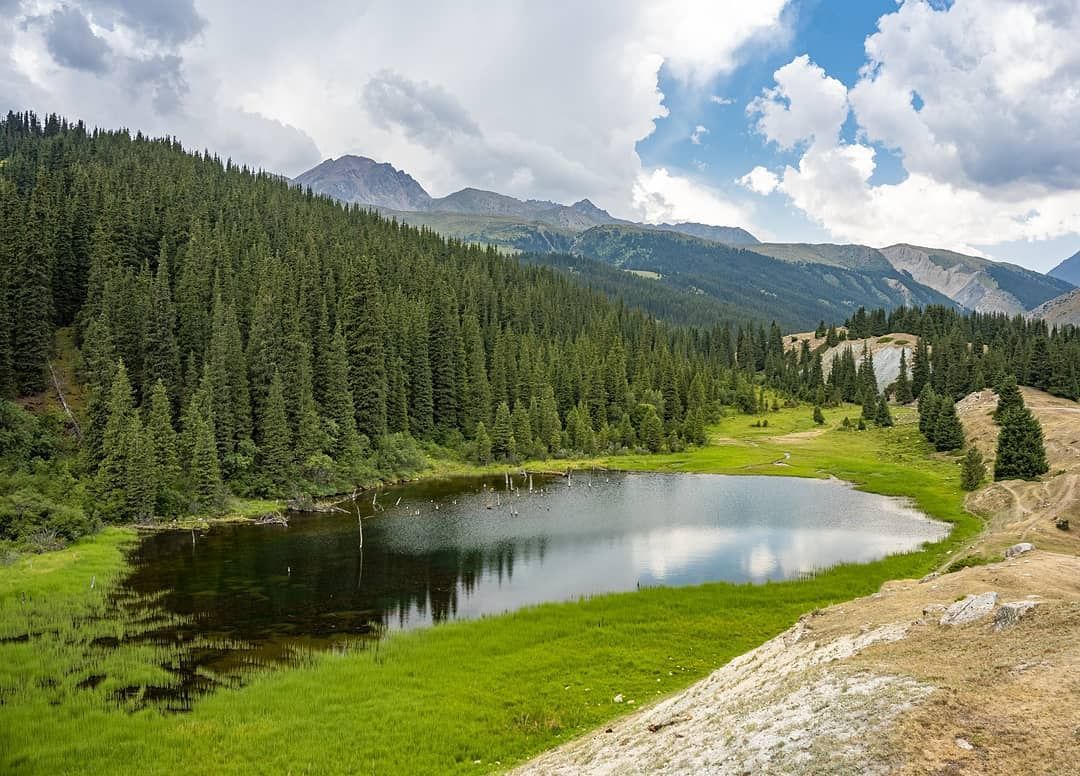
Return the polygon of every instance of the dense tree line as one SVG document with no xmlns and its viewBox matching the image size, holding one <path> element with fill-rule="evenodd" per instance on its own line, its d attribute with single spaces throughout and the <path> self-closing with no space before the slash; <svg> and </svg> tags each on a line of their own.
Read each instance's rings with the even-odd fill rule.
<svg viewBox="0 0 1080 776">
<path fill-rule="evenodd" d="M 54 117 L 9 113 L 0 129 L 0 395 L 31 395 L 46 388 L 55 330 L 73 326 L 81 355 L 82 467 L 91 484 L 87 503 L 104 517 L 136 519 L 216 506 L 226 494 L 280 494 L 392 475 L 417 465 L 417 442 L 442 444 L 480 461 L 641 448 L 656 451 L 705 441 L 704 426 L 725 403 L 756 411 L 764 401 L 753 380 L 779 346 L 779 332 L 718 324 L 709 329 L 675 328 L 611 300 L 548 268 L 525 265 L 489 249 L 464 245 L 289 186 L 279 178 L 183 149 L 177 141 L 95 130 Z"/>
<path fill-rule="evenodd" d="M 998 386 L 1008 374 L 1019 382 L 1071 400 L 1080 400 L 1080 330 L 1071 326 L 1051 328 L 1043 321 L 990 313 L 965 313 L 946 307 L 932 306 L 924 309 L 902 307 L 891 311 L 861 309 L 846 322 L 848 338 L 855 339 L 901 332 L 917 336 L 918 342 L 913 357 L 912 391 L 917 397 L 928 380 L 939 395 L 958 400 L 970 392 Z"/>
</svg>

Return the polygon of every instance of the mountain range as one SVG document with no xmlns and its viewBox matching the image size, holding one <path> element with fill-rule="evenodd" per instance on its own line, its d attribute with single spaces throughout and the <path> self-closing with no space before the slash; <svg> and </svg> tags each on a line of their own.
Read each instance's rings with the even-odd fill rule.
<svg viewBox="0 0 1080 776">
<path fill-rule="evenodd" d="M 585 198 L 571 205 L 541 200 L 527 200 L 469 187 L 440 198 L 433 197 L 407 172 L 362 156 L 349 155 L 325 161 L 294 179 L 292 183 L 345 202 L 367 205 L 390 217 L 458 239 L 530 254 L 529 262 L 551 264 L 588 282 L 617 285 L 597 264 L 604 264 L 668 286 L 680 293 L 711 297 L 731 314 L 772 319 L 792 328 L 806 328 L 821 320 L 842 321 L 859 307 L 943 304 L 981 312 L 1026 314 L 1070 292 L 1080 280 L 1080 253 L 1045 275 L 1016 265 L 939 249 L 901 243 L 880 249 L 862 245 L 763 243 L 742 227 L 695 223 L 645 224 L 617 218 Z"/>
</svg>

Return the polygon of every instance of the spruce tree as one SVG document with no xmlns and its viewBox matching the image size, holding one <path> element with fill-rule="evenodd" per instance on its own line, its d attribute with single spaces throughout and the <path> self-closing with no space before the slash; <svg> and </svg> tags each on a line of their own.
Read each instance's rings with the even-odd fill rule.
<svg viewBox="0 0 1080 776">
<path fill-rule="evenodd" d="M 190 466 L 190 474 L 192 489 L 195 496 L 197 508 L 202 511 L 213 511 L 222 503 L 223 487 L 215 437 L 212 424 L 199 407 L 193 416 L 194 430 L 194 441 Z"/>
<path fill-rule="evenodd" d="M 959 449 L 963 447 L 965 440 L 963 428 L 957 415 L 954 402 L 948 397 L 944 397 L 940 403 L 935 424 L 933 441 L 938 451 L 950 451 Z"/>
<path fill-rule="evenodd" d="M 482 465 L 486 465 L 490 463 L 492 459 L 492 442 L 484 424 L 481 420 L 476 426 L 474 443 L 475 447 L 475 458 L 477 462 Z"/>
<path fill-rule="evenodd" d="M 145 425 L 151 444 L 155 470 L 163 488 L 174 487 L 180 479 L 180 469 L 177 444 L 177 436 L 172 424 L 170 400 L 164 382 L 159 379 L 155 383 L 150 394 L 149 411 Z"/>
<path fill-rule="evenodd" d="M 150 521 L 154 517 L 158 491 L 159 473 L 155 465 L 154 443 L 148 431 L 143 426 L 139 413 L 132 411 L 127 432 L 129 449 L 126 462 L 125 483 L 126 514 L 130 519 L 140 522 Z"/>
<path fill-rule="evenodd" d="M 1000 424 L 1004 417 L 1016 410 L 1025 408 L 1025 403 L 1014 375 L 1008 373 L 997 388 L 998 403 L 994 413 L 994 419 Z"/>
<path fill-rule="evenodd" d="M 540 403 L 541 424 L 538 430 L 540 440 L 544 446 L 546 452 L 555 452 L 561 447 L 561 438 L 562 426 L 553 389 L 550 385 L 545 385 L 543 396 Z"/>
<path fill-rule="evenodd" d="M 650 452 L 655 453 L 659 452 L 663 446 L 663 423 L 655 409 L 652 405 L 648 405 L 642 419 L 639 436 L 644 445 Z"/>
<path fill-rule="evenodd" d="M 513 436 L 516 444 L 516 452 L 523 456 L 531 455 L 533 444 L 533 434 L 529 414 L 524 402 L 518 401 L 515 405 L 512 415 Z"/>
<path fill-rule="evenodd" d="M 258 442 L 260 469 L 269 481 L 276 486 L 282 486 L 289 482 L 291 473 L 290 434 L 285 406 L 284 394 L 280 373 L 275 372 L 268 394 Z"/>
<path fill-rule="evenodd" d="M 904 405 L 911 403 L 914 398 L 912 390 L 912 384 L 908 376 L 906 349 L 902 349 L 900 361 L 899 372 L 895 385 L 895 397 L 897 404 Z"/>
<path fill-rule="evenodd" d="M 880 427 L 892 427 L 894 423 L 886 398 L 883 394 L 879 399 L 874 418 L 875 423 Z"/>
<path fill-rule="evenodd" d="M 962 462 L 961 485 L 964 490 L 971 491 L 977 490 L 985 479 L 986 475 L 986 468 L 983 456 L 973 444 L 968 450 Z"/>
<path fill-rule="evenodd" d="M 940 402 L 939 398 L 930 383 L 925 383 L 919 395 L 918 404 L 919 426 L 920 431 L 928 441 L 933 442 L 935 433 Z"/>
<path fill-rule="evenodd" d="M 813 420 L 816 425 L 823 425 L 825 422 L 825 418 L 820 405 L 815 405 L 813 412 Z"/>
<path fill-rule="evenodd" d="M 355 422 L 355 415 L 353 401 L 348 379 L 348 359 L 345 339 L 340 324 L 335 327 L 326 361 L 325 372 L 323 376 L 325 397 L 323 408 L 329 433 L 329 447 L 332 457 L 338 461 L 352 461 L 359 452 L 359 445 Z"/>
<path fill-rule="evenodd" d="M 491 437 L 491 443 L 492 453 L 495 458 L 500 460 L 512 457 L 514 451 L 512 418 L 507 402 L 501 402 L 496 411 L 494 424 Z"/>
<path fill-rule="evenodd" d="M 350 290 L 345 309 L 343 327 L 346 339 L 350 366 L 350 382 L 356 414 L 357 431 L 369 438 L 373 443 L 387 431 L 386 418 L 387 374 L 384 345 L 386 334 L 382 294 L 377 279 L 374 263 L 369 257 L 359 261 L 350 279 Z"/>
<path fill-rule="evenodd" d="M 1001 429 L 999 434 L 994 474 L 995 480 L 1012 479 L 1033 479 L 1047 472 L 1049 468 L 1045 452 L 1043 432 L 1039 422 L 1028 407 L 1020 407 L 1012 410 L 1001 419 Z"/>
<path fill-rule="evenodd" d="M 911 366 L 912 370 L 911 386 L 913 395 L 921 397 L 923 388 L 930 383 L 931 370 L 929 350 L 924 339 L 920 337 L 917 341 L 915 349 L 913 353 Z"/>
<path fill-rule="evenodd" d="M 14 265 L 11 270 L 9 294 L 11 306 L 11 363 L 17 392 L 24 395 L 41 391 L 46 387 L 46 362 L 51 350 L 52 328 L 52 306 L 51 277 L 53 250 L 49 235 L 50 211 L 44 171 L 38 170 L 39 180 L 33 191 L 26 216 L 26 228 L 5 239 L 14 239 L 15 247 Z"/>
<path fill-rule="evenodd" d="M 102 459 L 97 472 L 96 490 L 99 495 L 103 509 L 108 514 L 121 515 L 126 500 L 124 494 L 128 464 L 128 457 L 131 451 L 131 418 L 134 412 L 133 392 L 124 363 L 120 361 L 117 365 L 109 392 L 108 417 L 102 436 Z"/>
</svg>

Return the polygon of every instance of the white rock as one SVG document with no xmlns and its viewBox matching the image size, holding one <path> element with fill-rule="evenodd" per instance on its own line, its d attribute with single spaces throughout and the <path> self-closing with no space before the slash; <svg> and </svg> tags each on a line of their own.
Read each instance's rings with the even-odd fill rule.
<svg viewBox="0 0 1080 776">
<path fill-rule="evenodd" d="M 624 702 L 624 696 L 620 693 L 621 694 L 616 694 L 613 699 L 614 704 L 615 703 L 620 704 Z"/>
<path fill-rule="evenodd" d="M 976 621 L 990 614 L 996 604 L 998 596 L 997 592 L 987 592 L 977 595 L 968 595 L 963 600 L 953 603 L 942 616 L 940 621 L 940 625 L 961 625 Z"/>
<path fill-rule="evenodd" d="M 956 745 L 960 748 L 967 751 L 971 751 L 975 748 L 969 741 L 961 737 L 957 737 L 955 740 Z"/>
<path fill-rule="evenodd" d="M 1034 545 L 1029 542 L 1020 542 L 1006 549 L 1003 554 L 1005 558 L 1012 558 L 1035 549 Z"/>
<path fill-rule="evenodd" d="M 1036 601 L 1026 600 L 1020 601 L 1003 603 L 995 614 L 994 621 L 994 627 L 995 631 L 1001 631 L 1014 625 L 1027 616 L 1040 604 Z"/>
</svg>

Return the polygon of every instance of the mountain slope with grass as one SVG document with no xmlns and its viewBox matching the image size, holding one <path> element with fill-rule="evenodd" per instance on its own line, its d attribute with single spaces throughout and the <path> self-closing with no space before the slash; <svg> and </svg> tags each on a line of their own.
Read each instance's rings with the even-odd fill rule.
<svg viewBox="0 0 1080 776">
<path fill-rule="evenodd" d="M 915 282 L 881 262 L 869 269 L 854 269 L 834 264 L 809 263 L 762 254 L 755 245 L 745 249 L 678 234 L 626 226 L 608 225 L 585 231 L 574 240 L 574 253 L 626 270 L 650 271 L 662 275 L 661 282 L 715 298 L 736 307 L 753 317 L 773 319 L 789 330 L 809 328 L 821 320 L 843 320 L 861 307 L 897 307 L 901 305 L 952 304 L 946 297 Z"/>
</svg>

